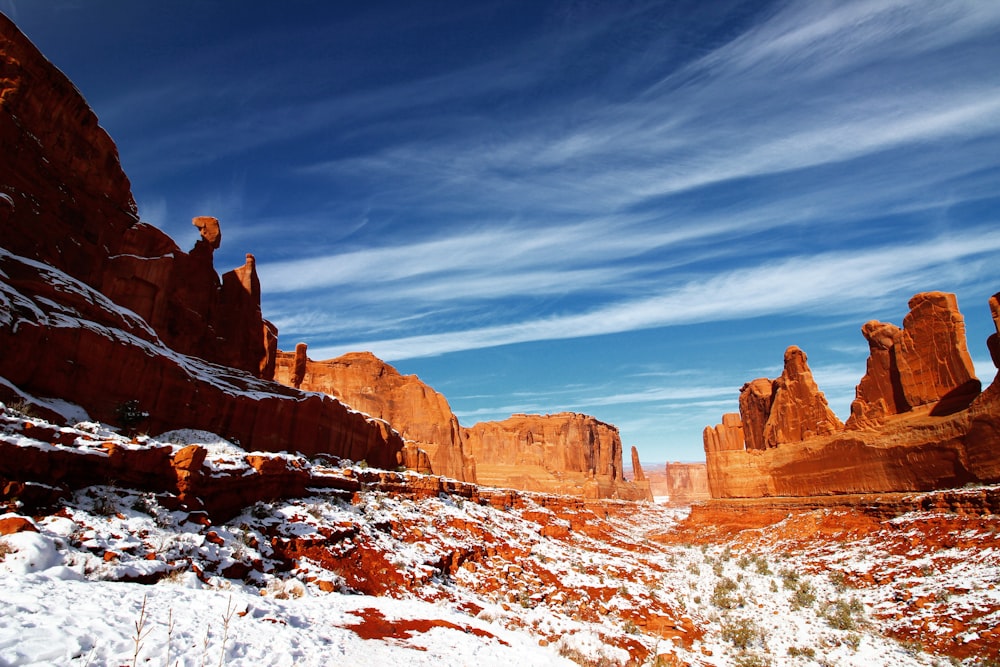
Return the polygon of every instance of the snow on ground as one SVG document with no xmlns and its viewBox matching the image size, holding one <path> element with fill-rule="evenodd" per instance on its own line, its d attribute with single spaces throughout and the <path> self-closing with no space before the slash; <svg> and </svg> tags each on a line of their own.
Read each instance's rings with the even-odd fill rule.
<svg viewBox="0 0 1000 667">
<path fill-rule="evenodd" d="M 890 521 L 864 520 L 856 532 L 824 540 L 821 528 L 858 521 L 825 509 L 794 516 L 767 528 L 712 540 L 685 540 L 686 509 L 611 501 L 596 506 L 526 494 L 518 507 L 493 507 L 456 495 L 406 496 L 368 487 L 351 498 L 315 488 L 308 497 L 254 504 L 228 522 L 210 525 L 183 511 L 166 509 L 153 494 L 97 485 L 77 491 L 57 512 L 31 518 L 37 530 L 0 537 L 0 665 L 385 665 L 569 665 L 679 664 L 747 667 L 825 665 L 889 667 L 957 664 L 986 666 L 997 643 L 984 638 L 1000 624 L 1000 518 L 911 513 Z M 212 434 L 180 430 L 127 446 L 202 443 L 210 450 L 209 463 L 220 474 L 238 474 L 244 451 Z M 13 431 L 0 434 L 5 442 L 36 447 L 47 445 Z M 99 424 L 80 424 L 80 432 L 100 432 L 102 439 L 119 437 Z M 341 470 L 329 464 L 322 475 L 358 476 L 360 468 Z M 953 660 L 938 649 L 954 645 Z"/>
</svg>

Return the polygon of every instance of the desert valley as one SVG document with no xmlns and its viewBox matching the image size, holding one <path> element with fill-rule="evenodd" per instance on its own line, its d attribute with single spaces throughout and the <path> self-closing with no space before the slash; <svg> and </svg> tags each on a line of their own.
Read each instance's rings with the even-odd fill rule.
<svg viewBox="0 0 1000 667">
<path fill-rule="evenodd" d="M 115 146 L 75 86 L 5 16 L 0 15 L 0 547 L 0 665 L 501 665 L 880 666 L 1000 665 L 1000 382 L 976 376 L 969 348 L 986 349 L 1000 369 L 1000 293 L 970 306 L 990 309 L 998 331 L 986 341 L 969 341 L 954 295 L 930 291 L 914 295 L 902 323 L 858 322 L 870 352 L 846 422 L 832 412 L 802 350 L 789 340 L 781 374 L 732 387 L 740 408 L 704 430 L 705 461 L 643 467 L 635 447 L 625 452 L 618 428 L 592 416 L 563 411 L 462 425 L 443 394 L 365 351 L 315 361 L 306 342 L 282 352 L 276 327 L 265 318 L 254 256 L 220 276 L 213 263 L 227 221 L 195 216 L 189 252 L 140 216 Z"/>
</svg>

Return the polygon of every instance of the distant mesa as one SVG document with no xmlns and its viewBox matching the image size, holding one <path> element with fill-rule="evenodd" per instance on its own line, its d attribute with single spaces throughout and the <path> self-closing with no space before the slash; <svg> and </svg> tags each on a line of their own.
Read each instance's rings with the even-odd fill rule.
<svg viewBox="0 0 1000 667">
<path fill-rule="evenodd" d="M 744 498 L 935 490 L 973 483 L 1000 482 L 1000 383 L 995 382 L 982 394 L 966 344 L 964 321 L 953 293 L 929 292 L 913 296 L 902 327 L 871 320 L 861 328 L 870 350 L 866 373 L 858 385 L 847 424 L 840 424 L 813 380 L 804 352 L 793 346 L 786 350 L 782 375 L 774 381 L 762 378 L 746 383 L 739 392 L 740 413 L 724 415 L 720 424 L 705 428 L 703 439 L 712 498 Z M 1000 332 L 1000 303 L 994 295 L 989 303 Z M 988 343 L 992 352 L 997 346 L 995 333 Z"/>
<path fill-rule="evenodd" d="M 444 396 L 413 375 L 404 375 L 369 352 L 358 352 L 323 361 L 309 360 L 305 344 L 298 344 L 294 353 L 278 352 L 275 380 L 307 391 L 322 392 L 370 416 L 390 423 L 402 435 L 415 469 L 482 485 L 599 498 L 652 499 L 647 483 L 626 481 L 622 475 L 622 445 L 617 429 L 588 416 L 569 413 L 554 415 L 516 415 L 502 422 L 488 422 L 462 428 Z"/>
</svg>

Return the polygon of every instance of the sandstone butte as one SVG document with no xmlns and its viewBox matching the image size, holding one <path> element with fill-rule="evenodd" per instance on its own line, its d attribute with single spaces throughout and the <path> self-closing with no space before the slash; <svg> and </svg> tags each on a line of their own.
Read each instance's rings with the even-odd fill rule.
<svg viewBox="0 0 1000 667">
<path fill-rule="evenodd" d="M 140 428 L 153 433 L 181 427 L 213 431 L 258 451 L 295 450 L 307 455 L 328 454 L 386 468 L 405 467 L 476 482 L 476 457 L 467 453 L 468 438 L 443 397 L 416 379 L 403 376 L 371 355 L 359 354 L 328 362 L 308 362 L 303 344 L 298 359 L 277 352 L 277 329 L 261 316 L 259 283 L 253 255 L 247 254 L 245 264 L 219 277 L 212 259 L 223 240 L 219 220 L 203 215 L 192 220 L 198 238 L 190 252 L 183 252 L 172 239 L 140 219 L 115 146 L 72 83 L 49 63 L 7 18 L 0 16 L 0 144 L 5 159 L 0 165 L 0 220 L 5 230 L 0 246 L 3 300 L 0 312 L 0 399 L 55 398 L 81 405 L 92 418 L 114 423 L 116 408 L 132 401 L 147 415 Z M 549 444 L 511 430 L 503 447 L 492 437 L 498 467 L 525 458 L 540 460 L 538 481 L 522 473 L 492 480 L 504 486 L 526 478 L 528 488 L 555 487 L 596 496 L 649 497 L 621 477 L 621 446 L 616 430 L 589 417 L 573 416 L 573 427 L 563 428 L 563 416 L 536 416 L 531 432 L 556 438 Z M 61 422 L 61 417 L 37 403 L 36 411 Z M 405 443 L 392 426 L 407 434 Z"/>
<path fill-rule="evenodd" d="M 648 481 L 626 482 L 622 470 L 622 444 L 617 428 L 586 415 L 565 412 L 551 415 L 516 414 L 503 421 L 481 422 L 463 430 L 464 451 L 475 459 L 478 483 L 488 486 L 509 486 L 517 489 L 549 493 L 578 495 L 587 498 L 617 498 L 625 500 L 652 500 Z"/>
<path fill-rule="evenodd" d="M 1000 483 L 1000 382 L 995 381 L 982 393 L 966 344 L 964 321 L 953 294 L 931 292 L 914 295 L 901 327 L 871 320 L 861 328 L 870 349 L 866 373 L 860 381 L 847 423 L 842 425 L 828 407 L 809 370 L 805 354 L 795 346 L 787 349 L 783 374 L 775 380 L 757 379 L 743 385 L 739 398 L 740 414 L 725 414 L 720 424 L 704 429 L 704 440 L 709 484 L 712 498 L 806 497 L 839 494 L 889 493 L 953 488 L 972 483 Z M 989 299 L 994 321 L 1000 333 L 1000 294 Z M 998 334 L 994 332 L 986 342 L 999 369 Z"/>
<path fill-rule="evenodd" d="M 57 398 L 80 405 L 95 419 L 115 423 L 115 407 L 134 400 L 148 415 L 141 428 L 155 432 L 181 427 L 211 430 L 258 450 L 296 449 L 308 455 L 326 452 L 393 468 L 402 460 L 403 441 L 384 423 L 368 419 L 326 396 L 299 392 L 270 381 L 277 330 L 260 316 L 260 289 L 252 255 L 244 265 L 219 277 L 211 259 L 222 238 L 217 220 L 205 217 L 193 220 L 200 237 L 188 254 L 156 228 L 139 220 L 129 181 L 119 163 L 117 149 L 73 84 L 38 52 L 10 20 L 0 14 L 0 225 L 0 379 L 0 401 L 28 396 Z M 41 414 L 63 420 L 38 405 Z"/>
<path fill-rule="evenodd" d="M 622 445 L 617 429 L 590 416 L 565 413 L 557 415 L 519 415 L 503 422 L 462 427 L 444 397 L 413 375 L 404 375 L 369 352 L 351 353 L 322 362 L 308 359 L 306 345 L 299 344 L 294 353 L 277 352 L 275 379 L 289 385 L 331 396 L 362 412 L 392 424 L 405 439 L 411 468 L 481 485 L 600 498 L 652 499 L 645 481 L 627 482 L 622 475 Z"/>
<path fill-rule="evenodd" d="M 692 463 L 670 462 L 665 465 L 668 501 L 672 505 L 689 505 L 710 499 L 711 495 L 709 487 L 707 467 L 705 463 Z"/>
</svg>

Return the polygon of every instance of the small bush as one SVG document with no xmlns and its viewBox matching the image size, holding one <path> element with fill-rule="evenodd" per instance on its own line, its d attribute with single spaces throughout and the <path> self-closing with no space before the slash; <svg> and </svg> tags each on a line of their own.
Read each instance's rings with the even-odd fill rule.
<svg viewBox="0 0 1000 667">
<path fill-rule="evenodd" d="M 855 630 L 858 626 L 858 621 L 863 615 L 864 611 L 862 603 L 855 597 L 849 603 L 842 600 L 836 600 L 827 607 L 823 615 L 829 625 L 833 628 L 841 630 Z"/>
<path fill-rule="evenodd" d="M 17 399 L 6 404 L 6 408 L 11 411 L 19 414 L 23 417 L 28 418 L 36 417 L 37 416 L 33 405 L 25 399 Z"/>
<path fill-rule="evenodd" d="M 733 663 L 734 667 L 770 667 L 771 661 L 765 657 L 752 653 L 743 653 L 735 658 Z"/>
<path fill-rule="evenodd" d="M 816 602 L 816 597 L 811 585 L 807 582 L 800 582 L 793 593 L 791 603 L 793 609 L 799 609 L 805 607 L 810 607 Z"/>
<path fill-rule="evenodd" d="M 710 601 L 713 605 L 722 609 L 733 609 L 745 605 L 745 599 L 741 596 L 735 594 L 738 588 L 737 583 L 731 579 L 724 577 L 715 585 Z"/>
<path fill-rule="evenodd" d="M 721 636 L 723 640 L 732 643 L 736 648 L 745 649 L 755 642 L 761 635 L 759 630 L 752 620 L 748 619 L 739 619 L 723 624 L 721 630 Z"/>
<path fill-rule="evenodd" d="M 796 590 L 798 587 L 799 577 L 798 573 L 788 569 L 783 569 L 780 573 L 784 588 L 788 590 Z"/>
<path fill-rule="evenodd" d="M 627 634 L 635 634 L 639 631 L 638 627 L 634 621 L 628 618 L 622 625 L 623 631 Z"/>
<path fill-rule="evenodd" d="M 7 555 L 13 553 L 13 550 L 7 542 L 3 540 L 0 540 L 0 561 L 3 561 Z"/>
<path fill-rule="evenodd" d="M 756 566 L 756 570 L 758 574 L 765 575 L 771 575 L 772 573 L 768 564 L 766 558 L 761 555 L 757 555 L 754 560 Z"/>
<path fill-rule="evenodd" d="M 130 434 L 134 435 L 135 431 L 139 425 L 147 420 L 150 416 L 148 412 L 143 411 L 140 407 L 138 400 L 134 399 L 120 403 L 115 406 L 114 412 L 118 425 Z"/>
<path fill-rule="evenodd" d="M 800 647 L 790 646 L 787 652 L 790 657 L 798 657 L 815 658 L 815 649 L 808 647 L 798 648 Z"/>
</svg>

